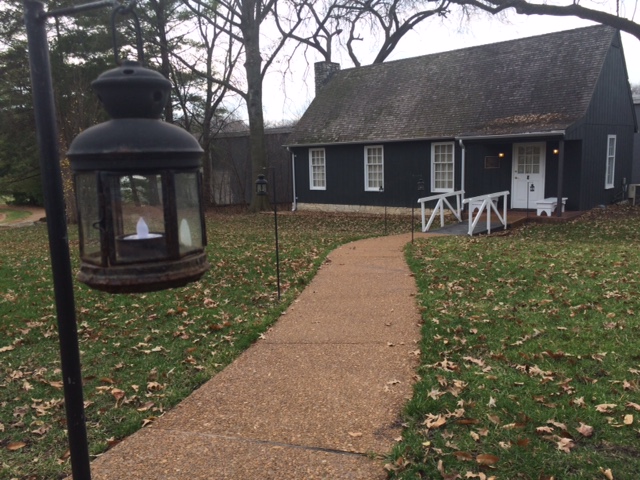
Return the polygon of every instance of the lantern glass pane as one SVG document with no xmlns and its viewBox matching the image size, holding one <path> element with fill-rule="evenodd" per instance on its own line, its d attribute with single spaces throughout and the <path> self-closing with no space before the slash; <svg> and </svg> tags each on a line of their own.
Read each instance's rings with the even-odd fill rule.
<svg viewBox="0 0 640 480">
<path fill-rule="evenodd" d="M 178 236 L 180 252 L 181 256 L 194 252 L 202 251 L 204 244 L 204 240 L 203 227 L 201 217 L 201 213 L 199 179 L 199 172 L 175 173 L 175 185 L 178 228 Z"/>
<path fill-rule="evenodd" d="M 97 189 L 98 181 L 97 175 L 93 172 L 77 173 L 75 180 L 77 210 L 78 212 L 78 222 L 81 242 L 80 247 L 80 254 L 83 261 L 99 265 L 102 265 L 101 250 L 101 240 L 99 204 Z"/>
<path fill-rule="evenodd" d="M 167 247 L 163 201 L 162 175 L 158 174 L 151 174 L 145 175 L 136 174 L 113 177 L 116 183 L 112 188 L 112 217 L 116 234 L 116 263 L 159 260 L 167 257 Z"/>
</svg>

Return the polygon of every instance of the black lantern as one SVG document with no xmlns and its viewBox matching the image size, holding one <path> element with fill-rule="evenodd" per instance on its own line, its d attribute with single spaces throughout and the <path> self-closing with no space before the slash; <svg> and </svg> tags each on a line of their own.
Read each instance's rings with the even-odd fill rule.
<svg viewBox="0 0 640 480">
<path fill-rule="evenodd" d="M 206 232 L 201 200 L 202 183 L 201 160 L 203 151 L 194 137 L 180 127 L 161 121 L 160 116 L 169 98 L 171 83 L 159 73 L 140 66 L 137 62 L 125 61 L 121 66 L 103 73 L 92 85 L 103 105 L 112 119 L 87 129 L 75 138 L 67 152 L 74 175 L 79 224 L 81 268 L 77 279 L 93 288 L 113 293 L 137 293 L 182 286 L 201 277 L 209 267 L 204 250 L 206 243 Z"/>
<path fill-rule="evenodd" d="M 256 191 L 256 195 L 261 196 L 266 196 L 268 193 L 268 183 L 266 179 L 264 174 L 259 174 L 257 179 L 255 183 Z"/>
<path fill-rule="evenodd" d="M 425 183 L 423 178 L 421 177 L 420 176 L 417 182 L 417 189 L 418 193 L 421 193 L 425 191 Z"/>
</svg>

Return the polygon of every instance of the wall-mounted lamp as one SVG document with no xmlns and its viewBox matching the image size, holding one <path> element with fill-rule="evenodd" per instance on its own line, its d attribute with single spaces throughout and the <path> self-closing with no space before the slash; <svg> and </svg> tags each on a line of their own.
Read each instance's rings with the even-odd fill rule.
<svg viewBox="0 0 640 480">
<path fill-rule="evenodd" d="M 557 149 L 553 149 L 553 153 L 554 155 L 558 155 L 559 153 L 559 149 L 555 148 Z"/>
<path fill-rule="evenodd" d="M 498 156 L 499 158 L 503 158 L 505 157 L 505 153 L 501 152 L 499 154 L 498 152 Z"/>
</svg>

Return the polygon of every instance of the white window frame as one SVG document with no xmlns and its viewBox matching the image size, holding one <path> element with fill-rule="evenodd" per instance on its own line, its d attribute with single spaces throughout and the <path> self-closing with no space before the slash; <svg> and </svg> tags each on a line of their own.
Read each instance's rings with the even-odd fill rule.
<svg viewBox="0 0 640 480">
<path fill-rule="evenodd" d="M 451 192 L 455 190 L 455 142 L 435 142 L 431 144 L 431 192 Z M 451 158 L 450 162 L 445 162 L 451 164 L 451 170 L 452 176 L 451 181 L 451 185 L 447 187 L 436 187 L 436 147 L 441 146 L 451 146 Z M 444 163 L 443 161 L 438 163 Z"/>
<path fill-rule="evenodd" d="M 607 145 L 605 169 L 605 189 L 610 189 L 614 188 L 615 178 L 615 168 L 616 146 L 617 140 L 616 135 L 607 135 Z"/>
<path fill-rule="evenodd" d="M 327 181 L 326 172 L 326 152 L 324 148 L 311 148 L 309 151 L 309 184 L 310 190 L 326 190 Z M 315 166 L 313 162 L 314 158 L 314 153 L 319 153 L 322 152 L 322 163 Z M 319 176 L 313 175 L 317 172 Z"/>
<path fill-rule="evenodd" d="M 364 183 L 365 191 L 384 191 L 384 149 L 382 145 L 364 146 L 364 169 L 365 173 Z M 370 185 L 370 168 L 375 166 L 380 166 L 380 173 L 381 175 L 379 181 L 373 186 Z M 369 151 L 378 150 L 380 151 L 380 163 L 369 163 Z M 376 156 L 377 158 L 377 151 Z"/>
</svg>

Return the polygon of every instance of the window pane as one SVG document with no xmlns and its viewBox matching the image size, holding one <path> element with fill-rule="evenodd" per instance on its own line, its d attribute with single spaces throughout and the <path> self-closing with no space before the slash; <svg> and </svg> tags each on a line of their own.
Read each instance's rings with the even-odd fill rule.
<svg viewBox="0 0 640 480">
<path fill-rule="evenodd" d="M 384 173 L 383 162 L 383 147 L 366 147 L 366 188 L 370 190 L 376 190 L 383 187 L 383 177 Z"/>
<path fill-rule="evenodd" d="M 432 148 L 432 160 L 433 186 L 434 190 L 454 190 L 454 146 L 451 142 L 446 144 L 434 144 Z"/>
<path fill-rule="evenodd" d="M 322 189 L 326 188 L 325 152 L 324 149 L 312 149 L 310 152 L 310 180 L 312 189 Z"/>
<path fill-rule="evenodd" d="M 179 236 L 179 247 L 181 255 L 185 255 L 191 252 L 203 250 L 204 242 L 203 227 L 200 215 L 200 203 L 199 172 L 191 172 L 189 173 L 180 173 L 175 175 L 175 181 Z"/>
</svg>

